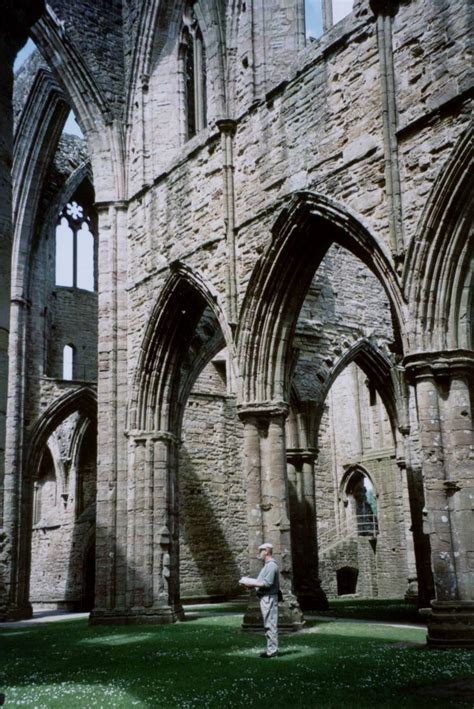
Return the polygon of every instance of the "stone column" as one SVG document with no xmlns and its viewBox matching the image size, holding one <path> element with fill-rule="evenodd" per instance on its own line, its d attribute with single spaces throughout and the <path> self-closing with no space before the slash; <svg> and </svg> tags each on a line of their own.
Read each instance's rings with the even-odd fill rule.
<svg viewBox="0 0 474 709">
<path fill-rule="evenodd" d="M 126 507 L 122 515 L 126 545 L 116 548 L 120 558 L 115 560 L 114 593 L 113 597 L 105 586 L 105 594 L 99 595 L 96 607 L 91 615 L 91 622 L 95 624 L 124 623 L 160 624 L 173 622 L 183 615 L 179 597 L 179 580 L 177 500 L 175 465 L 176 457 L 176 442 L 173 436 L 165 432 L 135 432 L 129 432 L 129 470 L 126 488 Z"/>
<path fill-rule="evenodd" d="M 287 407 L 268 407 L 255 410 L 241 409 L 238 414 L 244 423 L 244 460 L 246 481 L 249 540 L 249 575 L 257 576 L 262 564 L 258 561 L 258 547 L 264 540 L 273 543 L 275 557 L 280 569 L 280 582 L 284 600 L 280 604 L 279 627 L 289 630 L 298 630 L 303 626 L 303 617 L 293 591 L 291 544 L 288 508 L 288 490 L 286 466 L 285 433 L 284 423 L 287 413 Z M 249 607 L 244 617 L 243 629 L 251 629 L 262 626 L 259 607 L 255 601 Z"/>
<path fill-rule="evenodd" d="M 127 365 L 127 301 L 125 288 L 126 280 L 126 226 L 127 206 L 124 201 L 97 203 L 99 243 L 98 313 L 99 317 L 98 338 L 98 445 L 96 523 L 96 600 L 91 622 L 96 623 L 101 618 L 113 617 L 115 610 L 123 607 L 125 603 L 126 552 L 127 536 L 126 524 L 128 464 L 126 431 L 126 403 L 128 396 Z"/>
<path fill-rule="evenodd" d="M 0 619 L 18 619 L 31 617 L 31 607 L 28 601 L 29 580 L 28 575 L 29 549 L 23 550 L 20 544 L 31 520 L 31 506 L 25 488 L 21 469 L 12 460 L 6 461 L 6 448 L 12 449 L 7 440 L 7 426 L 12 435 L 15 423 L 8 420 L 7 401 L 11 395 L 9 388 L 10 309 L 12 238 L 13 231 L 12 216 L 13 113 L 12 101 L 13 81 L 13 64 L 16 54 L 26 41 L 29 28 L 39 17 L 44 8 L 43 0 L 19 0 L 2 9 L 2 25 L 5 29 L 0 32 L 0 54 L 2 65 L 0 76 L 0 526 Z"/>
<path fill-rule="evenodd" d="M 370 4 L 376 19 L 377 40 L 379 53 L 380 79 L 384 143 L 386 192 L 387 200 L 390 241 L 393 256 L 399 260 L 403 251 L 403 228 L 400 173 L 398 153 L 397 128 L 397 109 L 393 49 L 392 28 L 393 18 L 398 11 L 398 0 L 370 0 Z"/>
<path fill-rule="evenodd" d="M 24 612 L 17 599 L 17 567 L 18 563 L 17 544 L 19 517 L 19 508 L 18 475 L 11 470 L 5 473 L 6 427 L 8 380 L 8 355 L 10 324 L 10 305 L 12 238 L 12 186 L 11 173 L 13 150 L 13 115 L 12 102 L 13 80 L 13 62 L 19 45 L 13 39 L 2 32 L 0 36 L 0 54 L 2 58 L 2 69 L 0 75 L 0 264 L 0 454 L 0 521 L 2 528 L 0 535 L 0 619 L 28 617 L 32 611 Z"/>
<path fill-rule="evenodd" d="M 226 290 L 227 316 L 229 323 L 235 325 L 238 319 L 237 278 L 237 269 L 235 235 L 235 205 L 234 172 L 233 143 L 236 127 L 236 122 L 228 118 L 217 121 L 217 126 L 221 133 L 221 141 L 223 180 L 223 208 L 227 253 L 226 270 Z"/>
<path fill-rule="evenodd" d="M 316 507 L 314 468 L 317 452 L 313 450 L 287 451 L 289 483 L 293 478 L 292 491 L 290 498 L 290 510 L 294 587 L 295 593 L 302 610 L 322 610 L 328 607 L 327 599 L 321 587 L 318 572 L 319 566 L 317 542 Z"/>
<path fill-rule="evenodd" d="M 405 361 L 407 372 L 415 383 L 423 462 L 422 467 L 425 496 L 425 531 L 430 535 L 432 566 L 436 596 L 428 613 L 428 643 L 435 647 L 474 647 L 474 552 L 473 529 L 474 473 L 472 459 L 472 374 L 474 367 L 474 357 L 471 351 L 457 350 L 452 352 L 420 354 L 408 356 Z"/>
</svg>

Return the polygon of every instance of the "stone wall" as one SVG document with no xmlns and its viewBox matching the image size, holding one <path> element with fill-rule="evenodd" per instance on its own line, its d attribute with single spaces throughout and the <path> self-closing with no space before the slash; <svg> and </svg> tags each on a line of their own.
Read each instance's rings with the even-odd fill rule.
<svg viewBox="0 0 474 709">
<path fill-rule="evenodd" d="M 180 499 L 180 585 L 183 598 L 228 598 L 241 593 L 237 580 L 246 572 L 247 531 L 246 526 L 246 503 L 241 455 L 242 435 L 241 425 L 236 415 L 235 397 L 227 394 L 222 376 L 211 362 L 205 369 L 198 379 L 188 402 L 183 423 L 183 441 L 180 453 L 179 479 Z"/>
<path fill-rule="evenodd" d="M 358 569 L 359 575 L 356 592 L 361 595 L 385 597 L 402 597 L 408 589 L 407 540 L 409 522 L 408 511 L 405 506 L 406 480 L 396 463 L 392 434 L 386 411 L 378 395 L 368 391 L 365 374 L 354 364 L 350 364 L 338 377 L 330 390 L 321 426 L 319 459 L 316 465 L 316 484 L 320 562 L 320 573 L 323 589 L 332 596 L 336 587 L 335 575 L 340 567 L 351 566 Z M 376 496 L 376 529 L 372 528 L 368 540 L 353 516 L 353 502 L 348 488 L 350 472 L 356 469 L 363 470 L 372 483 Z M 352 539 L 352 546 L 346 546 L 346 539 Z"/>
<path fill-rule="evenodd" d="M 206 48 L 207 126 L 186 140 L 180 36 L 185 3 L 70 3 L 52 0 L 50 11 L 33 33 L 85 130 L 99 203 L 99 326 L 96 330 L 94 295 L 53 289 L 53 232 L 63 192 L 84 154 L 84 147 L 64 139 L 43 187 L 40 214 L 29 214 L 32 250 L 23 255 L 26 289 L 16 305 L 26 313 L 28 350 L 11 417 L 17 440 L 26 440 L 59 396 L 77 385 L 58 380 L 61 345 L 76 336 L 85 378 L 95 379 L 94 353 L 99 336 L 99 440 L 98 501 L 101 535 L 97 545 L 101 578 L 96 600 L 101 613 L 134 614 L 127 601 L 139 599 L 140 613 L 156 618 L 177 608 L 178 558 L 174 524 L 180 518 L 182 592 L 192 596 L 231 595 L 245 559 L 250 498 L 263 528 L 281 534 L 275 519 L 285 519 L 283 421 L 287 405 L 311 408 L 314 415 L 306 436 L 311 455 L 320 448 L 316 474 L 319 543 L 331 526 L 342 525 L 346 508 L 339 498 L 350 467 L 365 470 L 378 494 L 378 530 L 373 539 L 340 539 L 340 563 L 360 565 L 364 593 L 403 593 L 412 570 L 404 469 L 409 480 L 412 513 L 419 516 L 423 496 L 417 415 L 402 364 L 419 345 L 414 333 L 432 326 L 411 300 L 436 292 L 437 280 L 418 291 L 425 259 L 416 257 L 423 237 L 431 249 L 432 228 L 423 233 L 425 204 L 470 121 L 469 7 L 466 0 L 402 2 L 386 20 L 373 16 L 389 5 L 356 0 L 353 11 L 316 41 L 304 43 L 303 0 L 276 0 L 271 14 L 265 6 L 200 0 L 193 5 Z M 41 61 L 35 56 L 19 78 L 15 110 L 17 118 Z M 228 381 L 224 386 L 222 365 L 209 364 L 198 380 L 200 368 L 215 355 L 216 346 L 228 345 Z M 204 308 L 214 331 L 199 353 L 194 346 Z M 291 561 L 284 530 L 278 543 L 289 585 Z M 326 587 L 334 592 L 334 557 L 328 553 Z M 263 471 L 260 491 L 244 489 Z M 196 381 L 181 423 L 181 411 L 194 376 Z M 19 321 L 12 350 L 25 340 Z M 128 542 L 147 538 L 146 547 L 128 548 Z M 178 511 L 172 505 L 175 482 L 180 491 Z M 446 198 L 440 190 L 440 216 L 442 224 Z M 445 331 L 444 310 L 435 327 Z M 287 274 L 302 274 L 303 286 Z M 236 410 L 246 422 L 246 440 Z M 142 499 L 155 505 L 144 513 Z M 83 492 L 91 500 L 90 479 Z"/>
<path fill-rule="evenodd" d="M 95 539 L 96 456 L 95 430 L 90 426 L 78 449 L 72 443 L 83 421 L 77 414 L 73 414 L 57 427 L 48 441 L 48 447 L 36 481 L 33 504 L 33 525 L 31 554 L 30 598 L 35 608 L 62 608 L 70 610 L 81 610 L 86 608 L 90 591 L 87 587 L 88 581 L 94 574 L 89 553 Z"/>
</svg>

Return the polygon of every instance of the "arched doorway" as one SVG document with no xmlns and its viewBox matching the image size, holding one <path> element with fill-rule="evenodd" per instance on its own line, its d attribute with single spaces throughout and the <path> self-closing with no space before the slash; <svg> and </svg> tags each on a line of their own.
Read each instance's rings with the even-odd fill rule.
<svg viewBox="0 0 474 709">
<path fill-rule="evenodd" d="M 303 194 L 296 196 L 271 230 L 273 239 L 250 282 L 239 332 L 240 342 L 240 364 L 243 374 L 242 405 L 257 418 L 267 415 L 265 409 L 281 407 L 281 402 L 290 402 L 291 387 L 297 391 L 299 403 L 316 410 L 312 422 L 306 422 L 304 441 L 297 449 L 281 450 L 283 456 L 300 454 L 305 463 L 295 470 L 294 461 L 289 461 L 296 482 L 317 479 L 317 454 L 321 454 L 320 431 L 328 391 L 342 369 L 363 350 L 370 351 L 363 371 L 370 370 L 368 397 L 376 398 L 376 391 L 381 393 L 386 408 L 387 432 L 393 460 L 398 429 L 403 424 L 391 372 L 403 354 L 406 337 L 403 328 L 404 307 L 396 276 L 382 247 L 355 218 L 329 199 L 318 195 Z M 306 517 L 306 529 L 310 524 L 312 537 L 316 541 L 316 514 L 320 520 L 320 511 L 310 483 L 302 482 L 300 508 L 310 503 L 317 512 Z M 406 496 L 399 491 L 393 496 L 395 507 L 407 508 Z M 332 507 L 337 506 L 335 495 L 328 493 Z M 280 447 L 286 437 L 280 435 L 274 440 Z M 405 588 L 407 584 L 406 564 L 402 564 Z M 281 526 L 270 530 L 279 539 Z M 274 464 L 278 454 L 272 449 L 270 456 Z M 283 549 L 286 555 L 286 542 L 281 535 Z M 298 543 L 294 538 L 292 521 L 293 550 Z M 397 476 L 401 475 L 394 460 Z"/>
</svg>

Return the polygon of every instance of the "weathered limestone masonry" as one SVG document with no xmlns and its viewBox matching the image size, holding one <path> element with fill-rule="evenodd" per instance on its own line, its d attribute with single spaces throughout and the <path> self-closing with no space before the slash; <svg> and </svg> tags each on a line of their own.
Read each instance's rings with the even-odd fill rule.
<svg viewBox="0 0 474 709">
<path fill-rule="evenodd" d="M 222 0 L 114 0 L 106 5 L 86 0 L 51 0 L 25 20 L 23 1 L 12 14 L 12 26 L 23 30 L 0 40 L 8 67 L 28 27 L 38 49 L 17 79 L 15 149 L 12 142 L 11 73 L 0 86 L 1 268 L 12 256 L 13 294 L 10 313 L 8 407 L 0 568 L 5 600 L 1 617 L 26 617 L 33 602 L 89 608 L 94 588 L 93 623 L 167 623 L 182 617 L 182 598 L 227 598 L 239 593 L 238 576 L 258 572 L 257 549 L 262 540 L 272 540 L 283 580 L 282 626 L 300 629 L 304 609 L 325 607 L 328 594 L 417 595 L 421 605 L 428 606 L 428 643 L 439 647 L 472 646 L 474 639 L 472 519 L 472 251 L 469 239 L 472 222 L 472 86 L 470 46 L 473 13 L 468 0 L 355 0 L 351 13 L 334 23 L 331 0 L 324 0 L 324 27 L 318 40 L 305 39 L 305 0 L 226 2 Z M 77 269 L 80 219 L 87 219 L 94 246 L 94 284 L 90 289 L 58 283 L 58 213 L 69 224 Z M 2 308 L 1 380 L 7 382 L 8 307 Z M 85 141 L 61 135 L 69 108 L 74 110 Z M 243 625 L 250 628 L 259 622 L 258 607 L 251 601 Z M 74 355 L 75 376 L 68 378 L 66 363 Z M 9 268 L 1 287 L 7 305 Z M 61 528 L 63 543 L 51 551 Z"/>
<path fill-rule="evenodd" d="M 5 613 L 6 607 L 12 616 L 22 617 L 30 613 L 27 597 L 15 598 L 13 605 L 8 604 L 8 594 L 11 587 L 16 588 L 19 580 L 21 562 L 18 555 L 21 499 L 21 484 L 15 472 L 7 461 L 6 444 L 7 385 L 9 358 L 15 355 L 15 342 L 9 341 L 10 321 L 10 296 L 13 231 L 12 216 L 12 176 L 11 171 L 13 160 L 13 62 L 17 52 L 26 40 L 29 27 L 37 20 L 44 8 L 44 3 L 40 1 L 22 0 L 13 7 L 9 4 L 4 10 L 4 29 L 0 34 L 0 51 L 2 58 L 2 68 L 0 84 L 0 186 L 1 193 L 0 222 L 0 395 L 0 479 L 2 511 L 0 515 L 0 617 Z M 9 416 L 9 425 L 19 424 Z"/>
</svg>

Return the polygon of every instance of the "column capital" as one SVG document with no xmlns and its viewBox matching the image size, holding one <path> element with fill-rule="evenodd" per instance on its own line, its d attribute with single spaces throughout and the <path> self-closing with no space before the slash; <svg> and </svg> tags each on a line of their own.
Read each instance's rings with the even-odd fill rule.
<svg viewBox="0 0 474 709">
<path fill-rule="evenodd" d="M 235 134 L 237 126 L 237 121 L 228 117 L 216 120 L 216 125 L 218 129 L 221 133 L 228 134 L 232 136 Z"/>
<path fill-rule="evenodd" d="M 411 354 L 405 357 L 403 362 L 408 379 L 414 380 L 438 378 L 449 378 L 456 374 L 462 373 L 471 376 L 474 369 L 474 355 L 472 351 L 463 349 L 458 350 L 435 352 L 423 352 Z"/>
<path fill-rule="evenodd" d="M 397 13 L 399 9 L 399 0 L 369 0 L 370 7 L 373 13 L 376 17 L 383 16 L 389 16 L 394 17 Z"/>
<path fill-rule="evenodd" d="M 97 211 L 100 212 L 108 211 L 111 207 L 119 211 L 126 211 L 128 208 L 128 201 L 123 199 L 114 200 L 96 201 L 94 205 Z"/>
<path fill-rule="evenodd" d="M 299 461 L 308 463 L 314 463 L 317 458 L 319 453 L 319 449 L 315 448 L 308 449 L 296 448 L 291 449 L 287 449 L 286 454 L 287 462 L 293 463 Z"/>
<path fill-rule="evenodd" d="M 266 402 L 247 402 L 237 406 L 237 413 L 240 419 L 245 422 L 246 419 L 266 419 L 281 416 L 285 418 L 288 416 L 289 410 L 289 406 L 286 402 L 280 401 L 268 401 Z"/>
<path fill-rule="evenodd" d="M 124 433 L 130 442 L 136 445 L 144 444 L 148 441 L 156 442 L 159 441 L 170 442 L 175 444 L 179 443 L 177 437 L 172 433 L 165 431 L 150 431 L 132 430 L 128 430 Z"/>
</svg>

